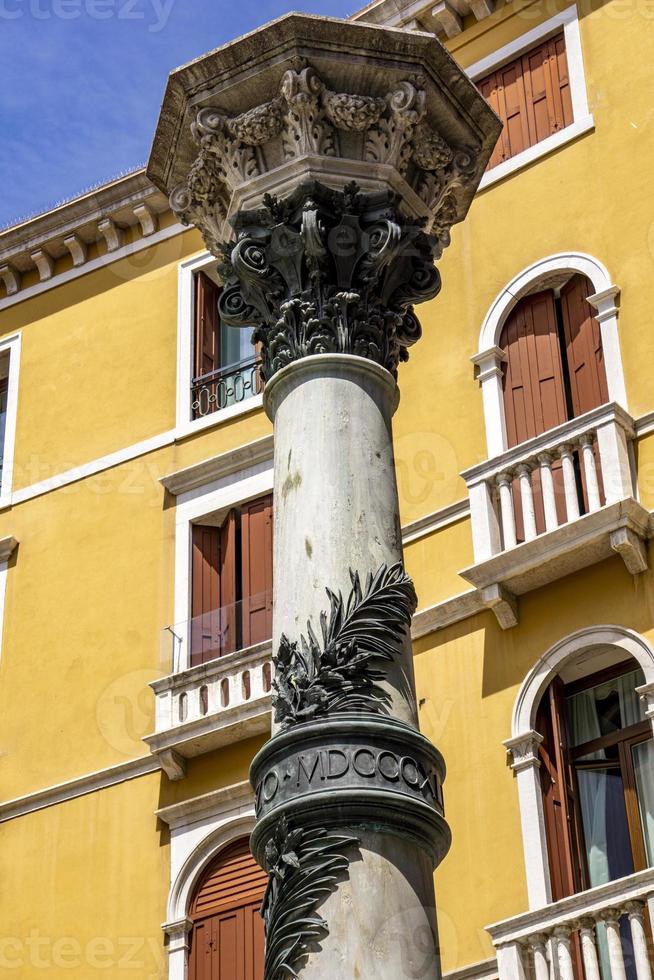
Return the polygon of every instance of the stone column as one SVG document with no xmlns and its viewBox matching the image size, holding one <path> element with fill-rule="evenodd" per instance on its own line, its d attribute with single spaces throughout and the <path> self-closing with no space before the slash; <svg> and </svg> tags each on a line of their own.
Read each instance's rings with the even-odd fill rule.
<svg viewBox="0 0 654 980">
<path fill-rule="evenodd" d="M 266 925 L 266 980 L 298 976 L 305 980 L 438 980 L 440 971 L 432 872 L 450 846 L 442 798 L 444 764 L 439 752 L 418 731 L 410 636 L 416 593 L 403 567 L 391 419 L 398 403 L 397 372 L 421 330 L 412 305 L 437 296 L 441 280 L 434 263 L 448 243 L 450 226 L 464 217 L 498 135 L 498 121 L 434 38 L 292 14 L 174 74 L 164 104 L 148 173 L 167 192 L 180 219 L 200 227 L 224 283 L 218 305 L 223 323 L 254 327 L 263 358 L 264 401 L 275 435 L 273 656 L 275 664 L 273 735 L 251 764 L 258 822 L 252 837 L 252 851 L 271 876 L 262 911 Z"/>
</svg>

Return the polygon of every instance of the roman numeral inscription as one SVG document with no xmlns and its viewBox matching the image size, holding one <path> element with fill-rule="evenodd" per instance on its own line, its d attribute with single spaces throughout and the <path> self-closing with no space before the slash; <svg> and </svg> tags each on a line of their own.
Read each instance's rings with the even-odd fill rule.
<svg viewBox="0 0 654 980">
<path fill-rule="evenodd" d="M 291 797 L 334 789 L 355 789 L 359 792 L 369 789 L 380 789 L 421 799 L 443 815 L 442 768 L 425 753 L 417 753 L 414 746 L 406 752 L 371 745 L 341 744 L 292 753 L 286 757 L 281 765 L 272 765 L 259 779 L 256 790 L 257 815 L 261 816 Z"/>
</svg>

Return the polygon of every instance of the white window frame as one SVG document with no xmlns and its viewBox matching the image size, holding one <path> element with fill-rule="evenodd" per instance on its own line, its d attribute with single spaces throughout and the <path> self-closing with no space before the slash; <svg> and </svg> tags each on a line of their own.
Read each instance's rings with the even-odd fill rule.
<svg viewBox="0 0 654 980">
<path fill-rule="evenodd" d="M 250 413 L 260 408 L 264 402 L 262 393 L 256 394 L 240 403 L 225 408 L 198 419 L 192 419 L 190 392 L 192 380 L 195 295 L 195 273 L 216 262 L 215 258 L 209 251 L 204 251 L 181 262 L 178 267 L 177 357 L 176 431 L 175 438 L 181 438 L 195 432 L 214 427 L 242 415 Z"/>
<path fill-rule="evenodd" d="M 0 485 L 0 508 L 11 505 L 12 497 L 14 470 L 14 461 L 18 400 L 21 344 L 21 334 L 17 333 L 10 336 L 0 339 L 0 356 L 7 352 L 9 359 L 7 397 L 2 473 Z"/>
<path fill-rule="evenodd" d="M 272 492 L 273 488 L 273 460 L 272 458 L 177 496 L 175 550 L 174 623 L 178 626 L 176 660 L 173 666 L 174 672 L 180 672 L 190 667 L 190 654 L 187 630 L 180 626 L 191 619 L 192 585 L 191 579 L 192 563 L 192 525 L 209 516 L 219 523 L 231 508 Z"/>
<path fill-rule="evenodd" d="M 594 128 L 594 119 L 589 110 L 584 69 L 577 6 L 572 5 L 469 67 L 466 74 L 475 82 L 528 51 L 563 29 L 565 41 L 573 115 L 573 122 L 565 128 L 517 154 L 484 174 L 479 186 L 480 191 L 539 159 Z"/>
<path fill-rule="evenodd" d="M 595 648 L 613 647 L 622 657 L 628 655 L 643 669 L 645 684 L 635 689 L 647 705 L 646 714 L 651 722 L 654 734 L 654 650 L 648 641 L 635 631 L 617 625 L 598 625 L 579 630 L 558 641 L 536 662 L 524 679 L 515 702 L 512 719 L 512 736 L 504 744 L 511 756 L 511 767 L 516 775 L 529 906 L 530 910 L 541 908 L 551 903 L 552 897 L 538 751 L 543 736 L 535 730 L 536 713 L 542 696 L 550 683 L 560 672 L 566 663 Z"/>
<path fill-rule="evenodd" d="M 204 870 L 217 854 L 235 840 L 251 834 L 255 824 L 254 795 L 249 783 L 243 782 L 159 810 L 156 815 L 170 827 L 171 884 L 168 898 L 166 920 L 162 928 L 168 939 L 168 980 L 186 980 L 188 973 L 188 960 L 189 938 L 193 922 L 188 918 L 193 891 Z"/>
<path fill-rule="evenodd" d="M 488 459 L 492 459 L 508 449 L 502 382 L 502 363 L 505 356 L 499 345 L 502 329 L 507 318 L 520 299 L 539 288 L 546 288 L 553 280 L 577 273 L 585 275 L 593 285 L 594 292 L 588 298 L 588 302 L 596 308 L 595 318 L 599 323 L 603 349 L 609 401 L 615 402 L 628 411 L 626 389 L 619 341 L 617 300 L 621 289 L 613 283 L 605 266 L 597 259 L 585 253 L 565 252 L 539 259 L 521 271 L 497 295 L 486 314 L 480 331 L 478 352 L 471 358 L 481 387 L 485 422 Z"/>
</svg>

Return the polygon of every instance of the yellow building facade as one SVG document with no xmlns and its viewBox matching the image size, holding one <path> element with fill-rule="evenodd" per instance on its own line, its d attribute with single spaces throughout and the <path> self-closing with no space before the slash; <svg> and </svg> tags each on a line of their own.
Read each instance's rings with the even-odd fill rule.
<svg viewBox="0 0 654 980">
<path fill-rule="evenodd" d="M 604 917 L 597 943 L 599 971 L 615 970 L 620 942 L 627 976 L 645 980 L 643 912 L 654 893 L 651 726 L 654 715 L 654 610 L 650 540 L 654 502 L 654 405 L 650 378 L 654 349 L 647 286 L 654 272 L 654 197 L 650 176 L 654 142 L 651 103 L 652 19 L 644 2 L 534 2 L 413 4 L 379 0 L 354 18 L 407 30 L 433 30 L 504 118 L 504 141 L 441 262 L 442 293 L 422 309 L 423 337 L 400 373 L 401 402 L 393 424 L 405 559 L 420 599 L 412 627 L 421 728 L 446 757 L 445 806 L 454 842 L 435 879 L 444 975 L 454 978 L 521 980 L 521 970 L 580 969 L 588 934 L 579 923 Z M 255 824 L 247 770 L 270 727 L 270 645 L 259 625 L 250 641 L 245 624 L 224 656 L 193 657 L 199 610 L 194 605 L 194 526 L 217 528 L 236 511 L 244 547 L 247 505 L 272 492 L 272 432 L 246 346 L 230 350 L 205 378 L 197 357 L 199 276 L 219 284 L 199 232 L 179 226 L 164 197 L 139 171 L 0 234 L 0 362 L 4 379 L 4 444 L 0 498 L 0 692 L 2 908 L 0 971 L 8 975 L 185 977 L 197 890 L 205 869 Z M 542 700 L 559 685 L 567 714 L 561 800 L 548 798 Z M 601 383 L 591 408 L 574 377 L 589 365 L 573 352 L 582 330 L 566 303 L 572 281 L 584 283 L 584 314 Z M 558 806 L 575 823 L 567 885 L 559 863 Z M 243 623 L 256 587 L 215 603 Z M 596 714 L 592 738 L 573 734 L 583 693 Z M 549 333 L 538 325 L 534 298 L 546 297 L 557 318 Z M 610 854 L 608 822 L 624 828 L 624 851 Z M 560 383 L 548 360 L 555 348 L 561 358 Z M 538 101 L 539 72 L 549 72 L 547 93 Z M 594 766 L 573 750 L 587 741 Z M 605 830 L 590 818 L 602 810 Z"/>
</svg>

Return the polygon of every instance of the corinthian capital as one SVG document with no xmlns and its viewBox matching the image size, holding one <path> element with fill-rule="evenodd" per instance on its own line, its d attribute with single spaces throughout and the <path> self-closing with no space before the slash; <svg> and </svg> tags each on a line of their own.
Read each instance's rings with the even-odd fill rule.
<svg viewBox="0 0 654 980">
<path fill-rule="evenodd" d="M 395 373 L 400 360 L 407 359 L 407 348 L 419 338 L 421 330 L 412 305 L 438 294 L 441 279 L 433 261 L 437 243 L 414 221 L 408 221 L 399 213 L 397 196 L 390 192 L 363 194 L 354 183 L 340 193 L 314 181 L 301 184 L 286 200 L 267 198 L 263 208 L 238 215 L 235 240 L 223 249 L 222 273 L 226 282 L 218 305 L 223 323 L 235 326 L 256 326 L 255 340 L 263 345 L 263 374 L 265 379 L 296 359 L 317 353 L 349 353 L 367 357 Z"/>
</svg>

